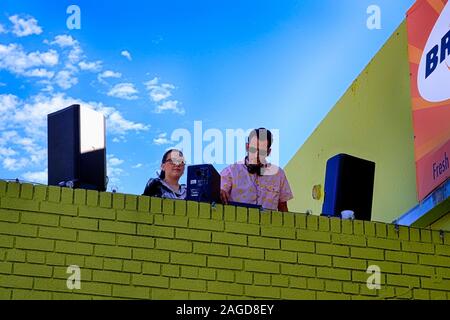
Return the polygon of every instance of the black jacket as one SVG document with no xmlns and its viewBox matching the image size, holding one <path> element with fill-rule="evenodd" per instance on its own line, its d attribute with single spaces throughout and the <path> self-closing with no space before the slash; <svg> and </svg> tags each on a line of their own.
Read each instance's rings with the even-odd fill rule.
<svg viewBox="0 0 450 320">
<path fill-rule="evenodd" d="M 165 198 L 184 199 L 186 192 L 186 186 L 181 184 L 180 192 L 175 192 L 169 187 L 159 178 L 151 178 L 148 182 L 145 188 L 143 195 L 147 196 Z"/>
<path fill-rule="evenodd" d="M 164 188 L 164 186 L 159 178 L 153 178 L 149 180 L 145 188 L 143 195 L 147 196 L 156 197 L 161 197 L 163 193 L 162 188 Z"/>
</svg>

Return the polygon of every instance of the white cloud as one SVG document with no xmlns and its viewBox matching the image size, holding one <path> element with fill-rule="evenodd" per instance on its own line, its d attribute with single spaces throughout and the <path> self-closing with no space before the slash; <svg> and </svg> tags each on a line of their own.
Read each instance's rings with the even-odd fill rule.
<svg viewBox="0 0 450 320">
<path fill-rule="evenodd" d="M 7 32 L 5 28 L 1 23 L 0 25 L 0 34 L 5 33 Z"/>
<path fill-rule="evenodd" d="M 78 64 L 81 70 L 86 71 L 94 72 L 98 72 L 101 70 L 102 66 L 102 61 L 88 62 L 83 61 Z"/>
<path fill-rule="evenodd" d="M 17 171 L 29 166 L 38 166 L 46 161 L 47 153 L 47 149 L 39 144 L 35 136 L 31 137 L 22 136 L 16 131 L 5 131 L 0 138 L 0 159 L 3 159 L 2 164 L 5 169 L 11 171 Z M 13 150 L 12 146 L 15 146 Z"/>
<path fill-rule="evenodd" d="M 156 76 L 154 79 L 144 83 L 149 93 L 151 100 L 155 102 L 159 102 L 168 98 L 172 95 L 171 90 L 175 89 L 174 85 L 165 83 L 163 84 L 159 84 L 159 80 Z"/>
<path fill-rule="evenodd" d="M 73 73 L 78 73 L 79 71 L 79 69 L 77 67 L 70 63 L 66 63 L 65 65 L 65 69 Z"/>
<path fill-rule="evenodd" d="M 17 109 L 10 118 L 13 125 L 23 125 L 29 136 L 35 136 L 46 137 L 46 127 L 47 115 L 67 107 L 74 104 L 78 104 L 83 105 L 100 112 L 105 116 L 108 134 L 118 135 L 121 136 L 131 131 L 137 132 L 148 130 L 150 126 L 135 122 L 125 119 L 119 111 L 112 107 L 109 107 L 97 102 L 87 102 L 77 99 L 67 97 L 62 93 L 52 95 L 40 94 L 31 98 L 26 102 L 16 102 L 14 105 Z M 12 96 L 7 99 L 14 99 Z M 2 97 L 0 94 L 0 102 Z"/>
<path fill-rule="evenodd" d="M 22 146 L 22 148 L 27 156 L 28 165 L 39 166 L 46 162 L 47 158 L 47 149 L 39 145 L 35 142 L 34 141 L 32 146 Z"/>
<path fill-rule="evenodd" d="M 159 135 L 158 136 L 158 137 L 154 139 L 153 140 L 154 144 L 159 145 L 163 145 L 172 143 L 167 139 L 167 133 L 163 133 Z"/>
<path fill-rule="evenodd" d="M 142 167 L 143 165 L 140 163 L 137 164 L 131 167 L 134 169 L 137 169 Z"/>
<path fill-rule="evenodd" d="M 19 99 L 17 96 L 10 94 L 4 94 L 0 95 L 0 116 L 5 114 L 10 111 L 14 110 L 19 104 Z"/>
<path fill-rule="evenodd" d="M 48 94 L 42 93 L 22 101 L 16 96 L 9 94 L 0 95 L 0 164 L 8 171 L 18 171 L 22 170 L 29 171 L 24 175 L 28 180 L 37 181 L 39 176 L 44 177 L 43 170 L 46 166 L 47 154 L 46 144 L 47 134 L 47 115 L 74 104 L 80 104 L 103 113 L 106 119 L 107 135 L 116 135 L 122 140 L 124 135 L 130 132 L 139 132 L 148 130 L 150 126 L 125 119 L 120 112 L 113 107 L 109 107 L 97 102 L 87 102 L 77 99 L 66 97 L 64 93 Z M 112 175 L 120 174 L 122 169 L 118 167 L 124 161 L 112 156 L 108 163 L 113 166 Z"/>
<path fill-rule="evenodd" d="M 112 140 L 113 143 L 126 143 L 127 141 L 127 140 L 124 135 L 121 135 L 114 137 Z M 151 126 L 149 126 L 144 130 L 146 130 Z"/>
<path fill-rule="evenodd" d="M 19 130 L 2 130 L 0 134 L 0 164 L 8 171 L 16 172 L 23 170 L 30 170 L 22 175 L 25 180 L 42 183 L 46 183 L 47 175 L 47 171 L 42 169 L 46 166 L 47 153 L 46 144 L 46 128 L 47 114 L 54 112 L 73 104 L 81 104 L 103 113 L 106 119 L 108 134 L 120 134 L 120 138 L 130 130 L 135 131 L 147 130 L 148 126 L 126 120 L 122 116 L 118 111 L 111 107 L 106 107 L 100 103 L 92 102 L 89 103 L 74 99 L 65 97 L 63 93 L 50 96 L 41 94 L 32 98 L 25 102 L 12 95 L 0 95 L 0 105 L 2 109 L 9 117 L 11 126 Z M 108 173 L 111 183 L 118 183 L 118 178 L 124 172 L 120 167 L 124 161 L 111 155 L 108 159 Z M 34 168 L 38 170 L 33 171 Z"/>
<path fill-rule="evenodd" d="M 15 131 L 4 131 L 1 133 L 0 140 L 0 146 L 3 146 L 10 142 L 11 140 L 16 138 L 18 135 L 19 134 Z"/>
<path fill-rule="evenodd" d="M 54 91 L 54 87 L 51 81 L 47 79 L 45 79 L 43 80 L 38 81 L 38 85 L 39 84 L 43 86 L 45 86 L 39 91 L 44 93 L 47 92 L 52 92 Z"/>
<path fill-rule="evenodd" d="M 129 51 L 124 50 L 124 51 L 121 52 L 121 55 L 125 57 L 130 61 L 132 61 L 132 59 L 131 55 Z"/>
<path fill-rule="evenodd" d="M 108 70 L 106 71 L 105 71 L 98 76 L 101 76 L 103 78 L 119 78 L 123 75 L 121 73 Z"/>
<path fill-rule="evenodd" d="M 48 169 L 43 170 L 45 171 L 31 172 L 27 172 L 22 175 L 22 176 L 26 181 L 44 184 L 47 184 L 48 176 Z"/>
<path fill-rule="evenodd" d="M 42 89 L 41 88 L 41 92 L 52 92 L 54 91 L 54 87 L 52 85 L 48 85 Z"/>
<path fill-rule="evenodd" d="M 129 100 L 134 100 L 138 98 L 135 94 L 138 93 L 138 92 L 132 83 L 121 83 L 116 85 L 108 92 L 108 96 Z"/>
<path fill-rule="evenodd" d="M 119 167 L 124 161 L 119 159 L 112 154 L 111 155 L 107 155 L 107 174 L 109 181 L 109 185 L 114 184 L 112 185 L 116 185 L 120 183 L 120 179 L 119 178 L 124 172 L 124 170 Z"/>
<path fill-rule="evenodd" d="M 98 81 L 102 83 L 106 83 L 107 82 L 102 79 L 111 78 L 121 78 L 122 76 L 122 74 L 118 72 L 115 72 L 110 70 L 106 70 L 98 75 Z"/>
<path fill-rule="evenodd" d="M 34 18 L 33 17 L 21 18 L 17 15 L 12 15 L 14 16 L 9 17 L 9 19 L 13 24 L 13 29 L 12 31 L 16 36 L 21 37 L 27 36 L 35 34 L 38 35 L 42 33 L 42 28 L 38 25 L 38 21 Z"/>
<path fill-rule="evenodd" d="M 14 156 L 18 153 L 17 152 L 9 147 L 5 148 L 4 147 L 0 147 L 0 157 L 9 157 Z"/>
<path fill-rule="evenodd" d="M 72 48 L 72 49 L 69 53 L 68 57 L 70 62 L 72 63 L 76 63 L 80 61 L 82 59 L 83 55 L 83 51 L 80 46 L 76 46 Z"/>
<path fill-rule="evenodd" d="M 117 166 L 123 164 L 124 160 L 120 160 L 120 159 L 113 157 L 112 157 L 108 159 L 108 164 L 110 164 L 112 166 Z"/>
<path fill-rule="evenodd" d="M 17 107 L 19 106 L 20 102 L 19 98 L 17 96 L 9 94 L 3 94 L 1 95 L 0 96 L 0 131 L 4 130 L 9 123 L 11 123 L 13 115 Z M 4 138 L 5 133 L 3 133 L 1 138 L 0 139 L 0 145 L 5 144 L 1 142 L 6 140 L 5 136 Z"/>
<path fill-rule="evenodd" d="M 54 41 L 50 42 L 51 45 L 57 45 L 61 48 L 65 49 L 66 48 L 70 48 L 70 50 L 67 55 L 68 60 L 73 64 L 77 64 L 84 56 L 83 51 L 78 41 L 71 36 L 69 35 L 59 35 L 54 38 Z"/>
<path fill-rule="evenodd" d="M 136 132 L 149 130 L 150 126 L 139 123 L 137 123 L 124 119 L 122 115 L 118 111 L 113 108 L 103 107 L 96 109 L 103 113 L 107 119 L 107 125 L 109 130 L 114 133 L 119 134 L 124 134 L 128 131 L 136 131 Z"/>
<path fill-rule="evenodd" d="M 28 147 L 33 146 L 34 143 L 32 139 L 30 138 L 21 138 L 15 142 L 17 143 L 15 144 L 21 145 L 25 147 Z"/>
<path fill-rule="evenodd" d="M 41 68 L 37 69 L 35 69 L 28 71 L 25 72 L 24 75 L 30 77 L 50 78 L 53 78 L 54 74 L 54 72 Z"/>
<path fill-rule="evenodd" d="M 179 102 L 175 100 L 171 100 L 163 102 L 161 105 L 160 105 L 156 107 L 155 112 L 158 113 L 163 113 L 166 111 L 172 111 L 172 112 L 177 114 L 184 115 L 185 114 L 185 110 L 181 107 L 177 106 L 179 105 Z"/>
<path fill-rule="evenodd" d="M 38 67 L 51 67 L 57 65 L 59 61 L 59 57 L 58 53 L 54 50 L 50 50 L 42 53 L 38 51 L 28 53 L 24 52 L 23 48 L 19 45 L 15 44 L 11 44 L 5 45 L 0 44 L 0 70 L 4 69 L 12 73 L 23 75 L 27 69 Z"/>
<path fill-rule="evenodd" d="M 150 98 L 153 102 L 160 103 L 154 110 L 155 113 L 163 113 L 166 111 L 170 111 L 177 114 L 184 115 L 186 111 L 180 105 L 179 101 L 175 100 L 165 100 L 172 96 L 172 90 L 175 89 L 175 86 L 171 84 L 165 83 L 160 84 L 159 78 L 155 77 L 155 78 L 149 81 L 144 83 L 149 94 Z"/>
<path fill-rule="evenodd" d="M 15 130 L 8 131 L 4 130 L 0 137 L 0 160 L 3 168 L 9 171 L 18 171 L 31 166 L 40 166 L 46 162 L 47 152 L 45 145 L 42 141 L 42 137 L 34 134 L 22 135 Z M 18 119 L 16 117 L 16 112 L 22 107 L 22 102 L 16 97 L 10 95 L 5 100 L 5 95 L 0 96 L 0 100 L 5 101 L 9 99 L 14 100 L 14 110 L 5 113 L 8 118 L 7 123 L 16 128 L 26 128 L 30 125 L 27 123 L 23 123 Z"/>
<path fill-rule="evenodd" d="M 73 47 L 78 45 L 79 44 L 78 41 L 73 38 L 69 35 L 59 35 L 55 37 L 55 39 L 49 44 L 55 44 L 61 47 L 62 48 L 69 47 Z"/>
<path fill-rule="evenodd" d="M 47 115 L 68 106 L 66 105 L 62 95 L 55 95 L 51 97 L 41 94 L 31 98 L 27 101 L 21 101 L 19 105 L 12 116 L 11 123 L 12 127 L 14 128 L 22 126 L 22 127 L 29 136 L 43 139 L 46 138 L 46 131 Z"/>
<path fill-rule="evenodd" d="M 59 56 L 57 52 L 53 50 L 50 50 L 50 51 L 40 54 L 40 56 L 38 56 L 42 61 L 44 65 L 49 66 L 53 66 L 57 65 L 59 60 Z"/>
<path fill-rule="evenodd" d="M 23 157 L 18 159 L 14 158 L 6 157 L 8 158 L 4 158 L 2 162 L 4 168 L 9 171 L 18 171 L 30 165 L 30 161 L 26 158 Z"/>
<path fill-rule="evenodd" d="M 56 83 L 62 88 L 67 90 L 78 83 L 78 78 L 73 75 L 70 71 L 65 70 L 58 72 L 58 73 L 55 78 Z"/>
</svg>

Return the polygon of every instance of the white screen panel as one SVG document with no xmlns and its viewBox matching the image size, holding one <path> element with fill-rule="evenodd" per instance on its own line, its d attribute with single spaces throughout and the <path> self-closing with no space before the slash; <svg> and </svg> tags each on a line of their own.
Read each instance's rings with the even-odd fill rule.
<svg viewBox="0 0 450 320">
<path fill-rule="evenodd" d="M 80 147 L 81 153 L 84 153 L 99 150 L 105 148 L 105 123 L 103 114 L 86 107 L 82 106 L 80 108 Z"/>
</svg>

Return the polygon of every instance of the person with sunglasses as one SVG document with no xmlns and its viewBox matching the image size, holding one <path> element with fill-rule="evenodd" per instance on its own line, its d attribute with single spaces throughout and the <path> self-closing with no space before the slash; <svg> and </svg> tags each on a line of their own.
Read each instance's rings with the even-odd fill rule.
<svg viewBox="0 0 450 320">
<path fill-rule="evenodd" d="M 155 197 L 174 199 L 185 199 L 186 195 L 186 185 L 179 183 L 180 178 L 183 176 L 185 168 L 185 160 L 182 152 L 175 149 L 169 149 L 163 156 L 161 164 L 161 172 L 157 178 L 151 178 L 146 185 L 143 195 Z"/>
<path fill-rule="evenodd" d="M 294 198 L 284 171 L 280 168 L 272 164 L 268 163 L 266 158 L 270 155 L 272 143 L 272 133 L 264 127 L 251 131 L 246 146 L 247 155 L 244 161 L 231 165 L 224 169 L 221 173 L 221 197 L 222 203 L 227 204 L 231 202 L 231 204 L 241 203 L 245 204 L 254 205 L 270 210 L 277 210 L 283 212 L 288 212 L 287 202 Z"/>
</svg>

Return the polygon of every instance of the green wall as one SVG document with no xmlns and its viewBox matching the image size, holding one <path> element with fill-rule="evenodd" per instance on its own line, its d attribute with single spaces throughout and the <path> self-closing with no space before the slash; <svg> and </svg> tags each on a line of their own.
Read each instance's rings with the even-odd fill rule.
<svg viewBox="0 0 450 320">
<path fill-rule="evenodd" d="M 323 200 L 313 200 L 311 191 L 314 185 L 322 185 L 322 195 L 325 179 L 326 161 L 338 153 L 346 153 L 376 162 L 376 167 L 372 216 L 373 221 L 391 222 L 413 207 L 417 204 L 412 118 L 411 105 L 406 23 L 402 23 L 382 48 L 320 124 L 288 164 L 285 169 L 296 199 L 289 202 L 289 208 L 296 212 L 305 212 L 309 209 L 315 214 L 321 214 Z"/>
<path fill-rule="evenodd" d="M 291 213 L 269 212 L 219 205 L 215 207 L 188 201 L 177 201 L 137 196 L 22 184 L 0 182 L 0 299 L 265 299 L 450 299 L 450 233 L 403 227 L 380 223 L 346 220 Z M 69 276 L 66 272 L 69 264 L 81 267 L 81 290 L 69 290 L 65 284 Z M 366 283 L 369 276 L 366 271 L 371 264 L 381 267 L 381 290 L 368 290 Z"/>
</svg>

